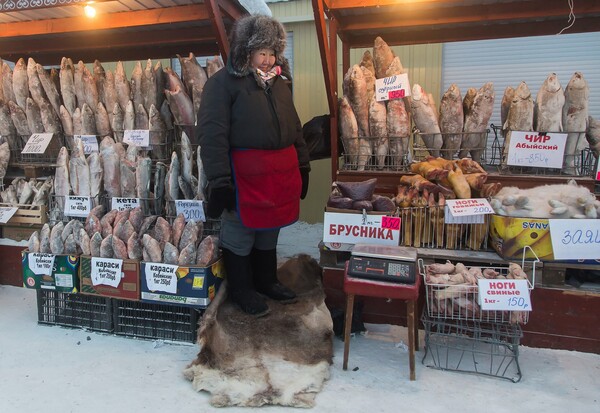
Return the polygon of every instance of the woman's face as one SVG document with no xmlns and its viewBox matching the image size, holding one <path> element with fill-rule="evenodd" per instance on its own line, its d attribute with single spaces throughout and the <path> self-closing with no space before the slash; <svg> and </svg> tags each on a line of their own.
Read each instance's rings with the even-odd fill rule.
<svg viewBox="0 0 600 413">
<path fill-rule="evenodd" d="M 252 67 L 262 70 L 264 72 L 268 72 L 272 68 L 275 63 L 276 58 L 275 55 L 274 50 L 270 49 L 260 49 L 255 51 L 251 55 L 251 63 Z"/>
</svg>

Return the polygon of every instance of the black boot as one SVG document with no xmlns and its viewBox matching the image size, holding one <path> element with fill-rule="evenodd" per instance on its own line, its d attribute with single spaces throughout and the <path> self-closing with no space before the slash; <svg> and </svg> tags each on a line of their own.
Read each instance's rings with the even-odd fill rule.
<svg viewBox="0 0 600 413">
<path fill-rule="evenodd" d="M 230 299 L 237 304 L 244 312 L 259 317 L 268 313 L 269 309 L 263 297 L 254 289 L 251 265 L 250 256 L 240 256 L 235 254 L 229 250 L 223 248 L 222 250 L 227 277 L 229 294 Z"/>
<path fill-rule="evenodd" d="M 291 303 L 296 301 L 296 294 L 291 290 L 280 283 L 277 278 L 277 257 L 275 249 L 269 250 L 263 250 L 253 249 L 251 253 L 251 259 L 254 278 L 257 291 L 272 299 L 285 303 Z"/>
</svg>

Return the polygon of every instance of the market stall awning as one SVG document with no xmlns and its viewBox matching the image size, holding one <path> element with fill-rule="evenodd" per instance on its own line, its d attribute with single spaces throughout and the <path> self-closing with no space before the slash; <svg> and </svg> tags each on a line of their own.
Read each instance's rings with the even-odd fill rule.
<svg viewBox="0 0 600 413">
<path fill-rule="evenodd" d="M 83 8 L 88 2 L 79 0 L 23 0 L 17 2 L 13 0 L 0 0 L 0 57 L 13 62 L 22 57 L 32 57 L 38 62 L 45 65 L 57 65 L 62 56 L 68 56 L 75 60 L 87 61 L 97 59 L 104 61 L 135 60 L 150 58 L 168 58 L 192 52 L 198 55 L 221 54 L 226 57 L 228 51 L 227 30 L 234 21 L 249 12 L 235 0 L 142 0 L 96 1 L 93 5 L 97 11 L 96 17 L 90 19 L 84 15 Z"/>
</svg>

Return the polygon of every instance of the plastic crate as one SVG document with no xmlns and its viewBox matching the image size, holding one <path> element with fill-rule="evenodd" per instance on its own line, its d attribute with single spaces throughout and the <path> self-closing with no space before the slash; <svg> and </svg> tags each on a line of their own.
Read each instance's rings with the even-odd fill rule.
<svg viewBox="0 0 600 413">
<path fill-rule="evenodd" d="M 188 307 L 121 300 L 113 299 L 114 333 L 118 335 L 144 339 L 195 343 L 196 339 L 196 332 L 201 311 Z"/>
<path fill-rule="evenodd" d="M 66 293 L 53 290 L 39 289 L 37 292 L 38 324 L 55 325 L 77 328 L 85 328 L 93 331 L 106 332 L 113 332 L 113 327 L 112 306 L 110 298 L 105 297 Z"/>
</svg>

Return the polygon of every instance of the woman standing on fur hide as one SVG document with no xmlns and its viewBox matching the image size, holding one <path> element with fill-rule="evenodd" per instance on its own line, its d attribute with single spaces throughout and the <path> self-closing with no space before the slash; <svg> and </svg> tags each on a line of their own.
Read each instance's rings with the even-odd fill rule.
<svg viewBox="0 0 600 413">
<path fill-rule="evenodd" d="M 201 157 L 208 180 L 207 216 L 211 218 L 221 218 L 220 246 L 222 250 L 228 283 L 229 297 L 247 313 L 260 316 L 269 312 L 264 296 L 283 302 L 293 302 L 296 297 L 295 293 L 278 282 L 276 249 L 280 228 L 291 224 L 298 220 L 300 199 L 304 199 L 308 188 L 308 177 L 310 169 L 308 150 L 302 134 L 302 126 L 294 106 L 291 92 L 282 75 L 291 80 L 288 61 L 284 56 L 286 33 L 283 26 L 271 17 L 256 15 L 242 18 L 235 23 L 231 36 L 230 53 L 225 71 L 221 69 L 208 80 L 204 87 L 196 132 L 201 148 Z"/>
</svg>

